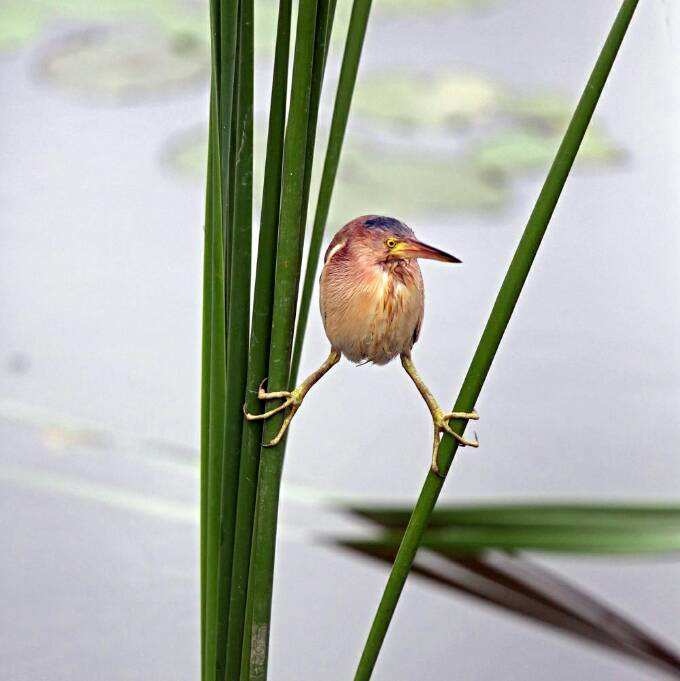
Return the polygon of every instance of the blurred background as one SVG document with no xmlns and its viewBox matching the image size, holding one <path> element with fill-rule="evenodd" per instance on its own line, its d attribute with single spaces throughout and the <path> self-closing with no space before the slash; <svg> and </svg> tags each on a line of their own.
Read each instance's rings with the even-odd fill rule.
<svg viewBox="0 0 680 681">
<path fill-rule="evenodd" d="M 7 679 L 189 680 L 197 677 L 199 661 L 198 538 L 198 444 L 201 270 L 209 57 L 207 5 L 199 0 L 99 0 L 1 0 L 0 42 L 0 173 L 0 677 Z M 680 14 L 670 1 L 642 1 L 479 404 L 481 449 L 460 451 L 444 493 L 445 500 L 668 500 L 676 498 L 680 476 L 680 303 L 679 290 Z M 428 293 L 425 324 L 414 355 L 423 376 L 443 403 L 452 403 L 522 227 L 619 2 L 582 0 L 375 0 L 326 240 L 348 219 L 363 213 L 393 214 L 411 225 L 420 237 L 462 257 L 462 268 L 423 264 Z M 364 527 L 332 509 L 334 500 L 413 502 L 429 465 L 431 420 L 399 366 L 357 368 L 345 362 L 314 391 L 292 427 L 285 469 L 270 670 L 275 680 L 350 679 L 385 579 L 384 567 L 331 547 L 324 539 Z M 377 680 L 447 679 L 495 679 L 588 679 L 627 681 L 656 678 L 658 673 L 413 579 L 408 584 L 375 675 Z M 680 638 L 678 566 L 672 562 L 541 559 L 633 617 L 666 642 Z M 256 6 L 258 148 L 263 151 L 276 5 L 262 0 Z M 327 350 L 319 316 L 312 312 L 301 373 L 316 367 Z M 322 154 L 340 57 L 336 49 L 330 57 L 319 144 Z M 339 0 L 335 45 L 344 36 L 351 3 Z"/>
</svg>

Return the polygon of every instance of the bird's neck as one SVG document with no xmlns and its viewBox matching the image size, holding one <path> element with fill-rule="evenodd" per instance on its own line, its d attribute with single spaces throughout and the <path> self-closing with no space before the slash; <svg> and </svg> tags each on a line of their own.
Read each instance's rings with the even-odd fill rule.
<svg viewBox="0 0 680 681">
<path fill-rule="evenodd" d="M 415 279 L 418 268 L 417 262 L 413 260 L 400 259 L 387 261 L 380 264 L 382 271 L 387 273 L 389 277 L 407 286 L 413 284 Z"/>
</svg>

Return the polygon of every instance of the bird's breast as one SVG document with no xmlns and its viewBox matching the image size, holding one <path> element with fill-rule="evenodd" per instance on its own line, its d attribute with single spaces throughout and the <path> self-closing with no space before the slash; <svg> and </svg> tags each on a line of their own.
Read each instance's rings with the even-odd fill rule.
<svg viewBox="0 0 680 681">
<path fill-rule="evenodd" d="M 321 279 L 321 310 L 326 333 L 332 345 L 352 361 L 368 360 L 377 364 L 385 364 L 402 352 L 409 351 L 416 339 L 422 321 L 424 300 L 422 278 L 416 261 L 401 262 L 358 268 L 342 262 L 334 264 L 332 259 L 325 264 Z"/>
</svg>

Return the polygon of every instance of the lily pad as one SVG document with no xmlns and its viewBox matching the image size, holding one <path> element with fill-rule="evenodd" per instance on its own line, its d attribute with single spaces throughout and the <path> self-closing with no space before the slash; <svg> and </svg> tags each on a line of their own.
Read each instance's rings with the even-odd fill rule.
<svg viewBox="0 0 680 681">
<path fill-rule="evenodd" d="M 143 3 L 126 0 L 61 0 L 57 3 L 52 0 L 2 0 L 2 21 L 0 25 L 0 51 L 16 49 L 37 36 L 50 22 L 62 19 L 86 24 L 116 20 L 150 22 L 166 33 L 191 33 L 207 46 L 209 40 L 207 0 L 147 0 Z M 385 0 L 375 7 L 375 13 L 395 13 L 412 11 L 462 11 L 488 6 L 501 0 Z M 273 51 L 277 5 L 276 0 L 255 0 L 255 11 L 257 27 L 255 38 L 258 50 Z M 337 12 L 339 22 L 344 26 L 350 10 L 351 3 L 338 5 Z"/>
<path fill-rule="evenodd" d="M 367 210 L 426 215 L 439 215 L 462 211 L 498 211 L 506 205 L 511 187 L 506 185 L 504 177 L 495 176 L 471 164 L 455 159 L 419 157 L 365 144 L 359 145 L 350 143 L 344 150 L 337 179 L 330 220 L 334 222 L 333 207 L 342 207 L 342 217 Z M 205 173 L 207 138 L 204 127 L 199 127 L 182 133 L 169 143 L 163 155 L 164 164 L 185 178 L 202 178 Z M 255 187 L 261 187 L 262 148 L 255 160 Z M 318 183 L 322 161 L 317 158 L 314 170 L 313 188 Z"/>
<path fill-rule="evenodd" d="M 201 177 L 205 173 L 207 160 L 207 124 L 205 125 L 195 126 L 178 134 L 168 142 L 162 153 L 162 164 L 181 176 L 191 179 Z"/>
<path fill-rule="evenodd" d="M 207 46 L 189 33 L 166 33 L 149 24 L 113 24 L 76 31 L 57 41 L 44 55 L 40 62 L 40 73 L 49 82 L 68 92 L 116 102 L 128 102 L 181 89 L 190 84 L 203 84 L 208 76 L 208 63 Z"/>
<path fill-rule="evenodd" d="M 471 162 L 485 172 L 512 174 L 517 172 L 530 171 L 546 167 L 554 157 L 561 138 L 557 135 L 544 136 L 534 134 L 521 129 L 503 131 L 490 137 L 479 144 L 471 157 Z M 614 146 L 603 132 L 593 129 L 585 137 L 579 152 L 579 163 L 604 164 L 619 161 L 623 156 L 622 150 Z"/>
<path fill-rule="evenodd" d="M 93 24 L 122 22 L 135 23 L 150 23 L 166 33 L 189 33 L 207 44 L 208 38 L 207 19 L 208 13 L 206 0 L 150 0 L 140 3 L 129 0 L 99 0 L 95 3 L 84 0 L 61 0 L 57 3 L 52 0 L 2 0 L 2 21 L 0 25 L 0 50 L 16 49 L 35 37 L 47 26 L 65 21 L 74 24 L 76 28 L 86 28 Z"/>
<path fill-rule="evenodd" d="M 482 76 L 470 73 L 450 71 L 435 74 L 417 73 L 406 75 L 401 72 L 391 72 L 374 74 L 360 81 L 353 105 L 353 111 L 369 120 L 411 128 L 428 128 L 435 127 L 459 129 L 488 118 L 498 112 L 503 93 L 498 84 Z"/>
<path fill-rule="evenodd" d="M 494 212 L 500 210 L 509 199 L 510 188 L 503 177 L 485 173 L 475 166 L 460 159 L 435 158 L 423 155 L 387 151 L 383 148 L 371 149 L 365 145 L 361 147 L 349 146 L 343 154 L 333 204 L 342 207 L 343 215 L 370 212 L 379 212 L 430 216 L 445 215 L 457 212 Z"/>
<path fill-rule="evenodd" d="M 496 212 L 506 207 L 512 196 L 512 181 L 547 168 L 552 159 L 571 113 L 571 105 L 559 93 L 547 92 L 520 94 L 487 77 L 466 71 L 449 70 L 430 74 L 391 71 L 371 74 L 360 82 L 353 107 L 352 129 L 340 165 L 333 206 L 342 206 L 343 214 L 386 211 L 431 216 L 461 212 Z M 205 171 L 205 133 L 201 132 L 175 140 L 165 157 L 181 173 L 202 177 Z M 620 161 L 623 154 L 602 125 L 594 120 L 580 150 L 579 162 L 601 167 Z M 317 177 L 322 161 L 317 161 L 314 172 Z"/>
</svg>

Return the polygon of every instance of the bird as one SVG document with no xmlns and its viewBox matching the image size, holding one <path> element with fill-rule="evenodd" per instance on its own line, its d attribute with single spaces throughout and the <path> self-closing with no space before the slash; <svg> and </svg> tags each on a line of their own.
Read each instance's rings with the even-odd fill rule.
<svg viewBox="0 0 680 681">
<path fill-rule="evenodd" d="M 313 372 L 293 390 L 268 392 L 264 388 L 266 378 L 260 385 L 258 396 L 260 400 L 283 399 L 283 403 L 261 414 L 244 413 L 248 421 L 267 419 L 277 413 L 287 410 L 279 431 L 266 446 L 274 446 L 280 442 L 308 392 L 343 357 L 358 364 L 371 363 L 383 366 L 399 356 L 404 369 L 415 385 L 430 411 L 434 430 L 431 470 L 439 476 L 438 451 L 443 433 L 448 432 L 462 446 L 479 447 L 478 439 L 467 440 L 453 430 L 448 421 L 454 419 L 475 420 L 479 418 L 476 412 L 447 412 L 443 410 L 417 371 L 410 352 L 419 337 L 424 315 L 424 285 L 418 259 L 427 259 L 450 263 L 462 263 L 458 258 L 444 251 L 419 241 L 411 228 L 396 218 L 379 215 L 364 215 L 351 220 L 338 231 L 327 248 L 320 278 L 320 310 L 325 332 L 331 346 L 330 354 L 320 367 Z"/>
</svg>

